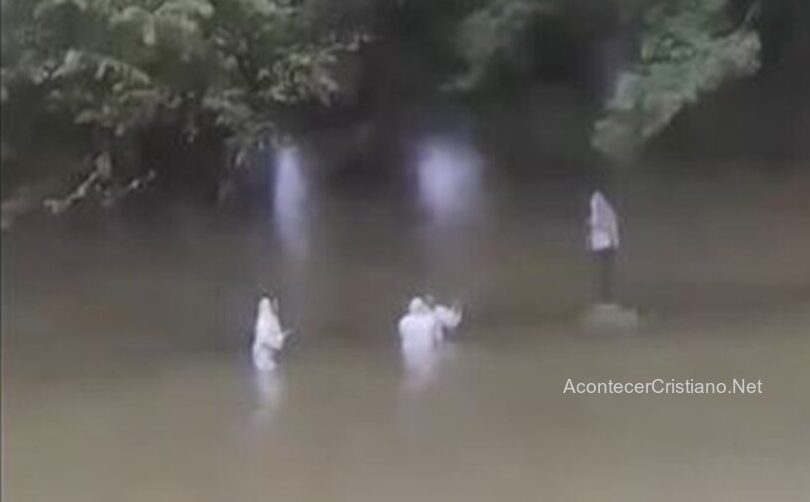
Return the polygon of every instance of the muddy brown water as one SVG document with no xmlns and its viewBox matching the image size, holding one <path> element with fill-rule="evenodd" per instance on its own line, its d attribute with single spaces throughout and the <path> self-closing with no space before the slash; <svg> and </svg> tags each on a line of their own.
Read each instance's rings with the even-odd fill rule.
<svg viewBox="0 0 810 502">
<path fill-rule="evenodd" d="M 312 185 L 294 163 L 277 181 L 286 195 L 268 194 L 268 214 L 235 221 L 185 211 L 145 225 L 111 218 L 104 223 L 62 222 L 16 229 L 3 238 L 2 319 L 3 355 L 3 501 L 238 501 L 561 500 L 628 501 L 670 500 L 799 501 L 810 495 L 810 233 L 810 205 L 794 179 L 745 180 L 720 178 L 630 183 L 619 206 L 624 218 L 622 295 L 643 310 L 650 323 L 638 333 L 621 335 L 586 334 L 577 329 L 577 317 L 588 301 L 590 268 L 582 249 L 582 187 L 573 182 L 493 180 L 484 167 L 480 178 L 451 170 L 435 176 L 415 174 L 415 189 L 402 193 L 342 191 Z M 431 381 L 413 388 L 401 363 L 393 325 L 410 294 L 423 291 L 465 302 L 467 316 L 462 329 L 443 350 Z M 566 379 L 577 381 L 648 381 L 655 378 L 707 381 L 762 380 L 762 395 L 564 395 Z M 263 288 L 281 295 L 282 320 L 296 331 L 277 374 L 261 379 L 251 371 L 247 350 L 256 297 Z M 463 151 L 426 153 L 426 163 L 476 165 Z"/>
</svg>

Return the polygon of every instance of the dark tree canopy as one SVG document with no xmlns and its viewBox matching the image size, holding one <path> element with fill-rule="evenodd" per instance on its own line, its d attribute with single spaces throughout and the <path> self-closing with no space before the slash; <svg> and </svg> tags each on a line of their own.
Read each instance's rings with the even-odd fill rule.
<svg viewBox="0 0 810 502">
<path fill-rule="evenodd" d="M 555 46 L 542 46 L 537 37 L 564 26 L 572 38 L 600 37 L 611 30 L 629 32 L 634 47 L 612 74 L 602 113 L 593 125 L 593 149 L 616 158 L 626 158 L 668 125 L 681 110 L 730 81 L 756 73 L 761 59 L 760 3 L 752 0 L 423 0 L 33 0 L 2 0 L 2 102 L 37 113 L 46 112 L 69 118 L 76 126 L 93 131 L 95 154 L 108 151 L 115 142 L 170 123 L 191 141 L 203 134 L 220 139 L 230 153 L 230 165 L 238 165 L 249 149 L 266 144 L 288 129 L 287 119 L 302 109 L 327 108 L 356 94 L 346 68 L 355 67 L 367 78 L 379 78 L 380 62 L 403 67 L 380 84 L 395 88 L 419 72 L 422 84 L 441 92 L 464 94 L 497 83 L 499 74 L 530 80 L 537 62 L 560 56 Z M 789 0 L 768 4 L 769 8 L 788 9 Z"/>
<path fill-rule="evenodd" d="M 341 89 L 332 72 L 342 55 L 356 49 L 362 35 L 358 32 L 340 32 L 327 26 L 319 30 L 307 3 L 282 0 L 2 0 L 2 100 L 14 99 L 15 90 L 29 86 L 39 87 L 48 107 L 71 114 L 77 124 L 88 125 L 118 137 L 165 119 L 181 123 L 191 137 L 206 124 L 215 124 L 237 147 L 257 142 L 275 127 L 275 111 L 282 107 L 309 101 L 328 103 Z"/>
</svg>

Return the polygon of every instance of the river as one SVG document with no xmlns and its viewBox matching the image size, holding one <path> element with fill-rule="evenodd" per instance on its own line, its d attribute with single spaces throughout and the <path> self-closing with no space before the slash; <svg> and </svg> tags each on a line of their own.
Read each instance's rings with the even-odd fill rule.
<svg viewBox="0 0 810 502">
<path fill-rule="evenodd" d="M 628 334 L 586 333 L 577 324 L 590 299 L 590 264 L 584 252 L 583 221 L 588 185 L 576 176 L 504 175 L 467 137 L 431 136 L 419 141 L 395 182 L 335 181 L 310 167 L 304 150 L 289 146 L 267 159 L 268 191 L 250 215 L 227 215 L 180 207 L 147 218 L 70 216 L 17 228 L 4 237 L 2 269 L 3 415 L 3 499 L 10 501 L 299 501 L 528 500 L 671 501 L 694 500 L 805 500 L 810 490 L 810 364 L 810 284 L 807 176 L 629 174 L 620 191 L 624 246 L 619 267 L 623 299 L 641 310 L 646 321 L 642 330 Z M 395 325 L 409 298 L 422 292 L 465 305 L 465 321 L 441 351 L 430 377 L 415 386 L 401 360 Z M 563 393 L 568 378 L 575 381 L 762 380 L 762 395 L 575 395 Z M 280 296 L 282 322 L 294 331 L 276 374 L 258 377 L 250 367 L 249 344 L 258 296 L 266 291 Z"/>
</svg>

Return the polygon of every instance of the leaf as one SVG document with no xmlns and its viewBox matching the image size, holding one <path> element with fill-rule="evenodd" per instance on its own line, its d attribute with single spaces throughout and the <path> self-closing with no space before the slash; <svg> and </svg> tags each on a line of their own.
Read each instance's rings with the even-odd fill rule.
<svg viewBox="0 0 810 502">
<path fill-rule="evenodd" d="M 651 8 L 646 17 L 642 37 L 639 61 L 631 68 L 620 73 L 612 95 L 605 105 L 604 116 L 595 124 L 592 142 L 594 147 L 610 156 L 626 157 L 639 148 L 644 141 L 662 131 L 681 110 L 697 101 L 702 96 L 717 89 L 727 81 L 752 74 L 758 69 L 761 44 L 758 34 L 745 24 L 730 32 L 726 28 L 728 21 L 725 9 L 728 0 L 664 0 Z"/>
</svg>

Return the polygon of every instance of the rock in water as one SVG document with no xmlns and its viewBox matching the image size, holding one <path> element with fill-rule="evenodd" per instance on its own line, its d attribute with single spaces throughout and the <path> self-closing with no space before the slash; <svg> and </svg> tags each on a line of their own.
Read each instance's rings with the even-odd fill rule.
<svg viewBox="0 0 810 502">
<path fill-rule="evenodd" d="M 637 311 L 617 304 L 605 303 L 601 303 L 595 305 L 585 312 L 581 321 L 583 328 L 589 331 L 610 332 L 631 332 L 636 331 L 642 327 L 642 319 Z"/>
</svg>

